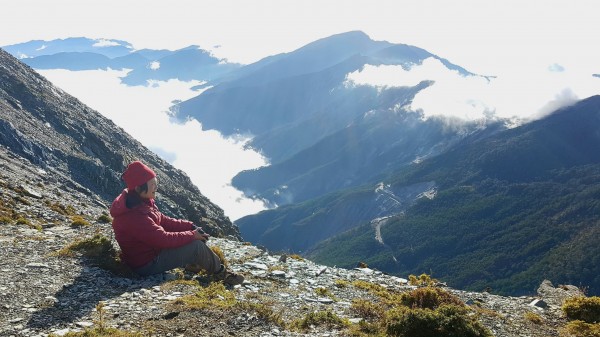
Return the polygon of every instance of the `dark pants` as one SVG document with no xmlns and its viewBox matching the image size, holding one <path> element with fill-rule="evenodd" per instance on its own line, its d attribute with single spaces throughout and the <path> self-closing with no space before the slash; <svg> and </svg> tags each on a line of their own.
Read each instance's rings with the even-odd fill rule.
<svg viewBox="0 0 600 337">
<path fill-rule="evenodd" d="M 218 256 L 203 242 L 198 239 L 188 244 L 177 248 L 163 249 L 155 259 L 146 265 L 135 270 L 136 273 L 142 276 L 146 276 L 156 274 L 176 268 L 184 267 L 188 265 L 195 265 L 205 270 L 209 274 L 213 274 L 220 270 L 221 266 L 221 262 Z"/>
</svg>

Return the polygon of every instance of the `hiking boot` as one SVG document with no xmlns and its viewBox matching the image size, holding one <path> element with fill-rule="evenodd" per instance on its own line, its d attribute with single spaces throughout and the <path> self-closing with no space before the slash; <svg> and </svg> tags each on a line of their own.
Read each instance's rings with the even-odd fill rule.
<svg viewBox="0 0 600 337">
<path fill-rule="evenodd" d="M 221 272 L 220 272 L 213 274 L 213 280 L 217 281 L 221 281 L 224 283 L 232 286 L 242 284 L 244 281 L 244 276 L 241 275 L 227 270 L 227 269 L 223 267 Z"/>
</svg>

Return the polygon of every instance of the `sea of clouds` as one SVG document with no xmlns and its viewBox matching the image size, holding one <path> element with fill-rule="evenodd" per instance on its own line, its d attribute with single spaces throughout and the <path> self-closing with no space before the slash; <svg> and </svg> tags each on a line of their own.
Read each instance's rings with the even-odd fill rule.
<svg viewBox="0 0 600 337">
<path fill-rule="evenodd" d="M 128 71 L 105 70 L 83 71 L 58 70 L 38 70 L 53 83 L 110 119 L 139 141 L 176 167 L 187 173 L 203 194 L 219 205 L 232 220 L 267 209 L 263 201 L 246 198 L 243 193 L 231 186 L 231 179 L 241 171 L 265 166 L 269 162 L 260 154 L 244 147 L 251 138 L 242 136 L 225 138 L 216 130 L 204 130 L 198 121 L 192 119 L 181 123 L 172 119 L 169 114 L 175 102 L 189 99 L 202 93 L 189 89 L 201 83 L 197 81 L 187 82 L 176 80 L 149 82 L 147 86 L 128 86 L 121 83 L 120 78 L 126 75 Z M 600 93 L 600 79 L 586 70 L 566 67 L 557 63 L 513 72 L 509 71 L 497 76 L 462 75 L 457 71 L 448 69 L 436 58 L 428 58 L 421 64 L 414 65 L 407 70 L 399 66 L 376 66 L 366 65 L 362 70 L 347 74 L 346 85 L 369 85 L 384 89 L 388 87 L 414 86 L 423 81 L 433 81 L 431 85 L 417 94 L 411 104 L 409 109 L 422 113 L 424 118 L 442 116 L 454 120 L 474 121 L 495 118 L 506 118 L 523 122 L 538 119 L 561 107 L 572 104 L 578 100 Z"/>
<path fill-rule="evenodd" d="M 557 64 L 529 68 L 525 71 L 507 71 L 498 76 L 461 75 L 458 71 L 448 69 L 437 59 L 429 57 L 420 64 L 414 65 L 407 70 L 395 65 L 385 65 L 377 66 L 367 65 L 362 69 L 347 75 L 347 85 L 369 85 L 381 88 L 391 87 L 414 86 L 422 81 L 433 81 L 433 84 L 416 95 L 411 105 L 412 110 L 422 112 L 425 118 L 436 116 L 452 117 L 468 121 L 490 118 L 517 118 L 523 121 L 539 119 L 561 107 L 569 105 L 581 99 L 600 94 L 600 79 L 585 70 L 567 68 Z"/>
<path fill-rule="evenodd" d="M 258 153 L 244 147 L 249 138 L 240 136 L 225 138 L 218 132 L 213 130 L 204 130 L 197 120 L 189 120 L 183 123 L 177 122 L 170 118 L 169 112 L 175 101 L 179 100 L 183 101 L 198 95 L 200 91 L 194 91 L 189 88 L 201 83 L 175 80 L 150 82 L 147 86 L 128 86 L 121 83 L 120 78 L 126 75 L 127 71 L 106 70 L 74 71 L 57 69 L 53 70 L 37 70 L 44 76 L 56 85 L 114 122 L 140 142 L 177 168 L 184 171 L 205 196 L 222 208 L 233 221 L 245 215 L 257 213 L 267 207 L 262 201 L 247 198 L 230 184 L 232 177 L 243 170 L 256 168 L 267 164 L 266 159 Z"/>
</svg>

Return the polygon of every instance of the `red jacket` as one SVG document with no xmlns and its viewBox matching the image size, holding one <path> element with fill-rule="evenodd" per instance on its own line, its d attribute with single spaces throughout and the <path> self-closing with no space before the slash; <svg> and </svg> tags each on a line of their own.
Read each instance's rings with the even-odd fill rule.
<svg viewBox="0 0 600 337">
<path fill-rule="evenodd" d="M 121 255 L 122 261 L 132 268 L 137 269 L 149 263 L 159 254 L 162 249 L 179 247 L 194 241 L 193 223 L 189 221 L 174 219 L 164 215 L 158 210 L 153 199 L 145 200 L 142 204 L 130 209 L 126 208 L 127 188 L 113 201 L 110 211 L 113 220 L 112 225 L 116 239 L 122 251 Z"/>
</svg>

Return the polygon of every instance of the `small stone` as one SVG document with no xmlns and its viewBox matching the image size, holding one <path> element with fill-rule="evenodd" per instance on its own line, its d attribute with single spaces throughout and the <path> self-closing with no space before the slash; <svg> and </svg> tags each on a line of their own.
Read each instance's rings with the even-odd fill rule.
<svg viewBox="0 0 600 337">
<path fill-rule="evenodd" d="M 315 276 L 319 276 L 326 272 L 328 268 L 326 267 L 321 268 L 319 271 L 316 272 Z"/>
<path fill-rule="evenodd" d="M 271 275 L 278 277 L 285 277 L 286 275 L 287 274 L 283 271 L 279 270 L 275 270 L 271 272 Z"/>
<path fill-rule="evenodd" d="M 263 270 L 268 270 L 268 266 L 262 263 L 251 262 L 247 262 L 243 265 L 256 269 Z"/>
<path fill-rule="evenodd" d="M 37 263 L 33 262 L 35 263 L 30 263 L 26 265 L 26 267 L 35 268 L 50 268 L 49 265 L 41 263 Z"/>
<path fill-rule="evenodd" d="M 333 299 L 320 297 L 316 300 L 319 302 L 325 304 L 331 304 L 335 302 L 332 300 Z"/>
<path fill-rule="evenodd" d="M 91 327 L 92 325 L 93 327 L 93 323 L 91 322 L 83 321 L 79 321 L 81 322 L 76 322 L 76 325 L 80 327 L 87 328 Z"/>
<path fill-rule="evenodd" d="M 365 274 L 373 274 L 374 272 L 375 271 L 367 267 L 365 268 L 354 268 L 354 270 L 356 270 L 360 271 Z"/>
<path fill-rule="evenodd" d="M 53 335 L 54 334 L 58 336 L 64 336 L 70 332 L 71 330 L 68 328 L 63 329 L 54 331 Z"/>
<path fill-rule="evenodd" d="M 43 197 L 40 193 L 25 185 L 22 185 L 23 190 L 26 195 L 37 199 L 41 199 Z"/>
<path fill-rule="evenodd" d="M 548 305 L 545 301 L 538 299 L 534 299 L 529 305 L 529 306 L 541 308 L 547 308 L 548 306 Z"/>
</svg>

